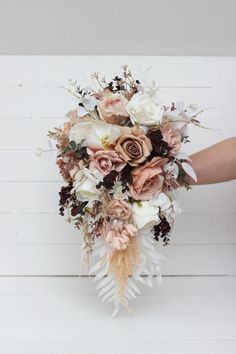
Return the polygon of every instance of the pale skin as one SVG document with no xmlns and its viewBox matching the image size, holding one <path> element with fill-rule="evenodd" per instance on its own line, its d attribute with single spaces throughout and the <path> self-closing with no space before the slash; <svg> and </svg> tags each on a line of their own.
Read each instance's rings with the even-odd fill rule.
<svg viewBox="0 0 236 354">
<path fill-rule="evenodd" d="M 195 183 L 190 177 L 186 177 L 186 181 L 191 184 L 203 185 L 204 184 L 211 184 L 229 181 L 235 179 L 236 179 L 236 137 L 232 137 L 207 148 L 196 153 L 190 156 L 192 160 L 191 164 L 195 171 L 198 179 Z"/>
</svg>

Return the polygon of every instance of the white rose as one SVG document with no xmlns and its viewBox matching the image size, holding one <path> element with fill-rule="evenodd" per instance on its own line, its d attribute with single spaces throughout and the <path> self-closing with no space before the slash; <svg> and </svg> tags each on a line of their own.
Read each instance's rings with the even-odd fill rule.
<svg viewBox="0 0 236 354">
<path fill-rule="evenodd" d="M 157 124 L 161 122 L 164 112 L 164 108 L 161 106 L 156 104 L 155 101 L 145 94 L 138 93 L 138 94 L 133 95 L 133 96 L 129 102 L 126 107 L 127 112 L 130 114 L 130 118 L 133 124 L 136 123 L 147 126 L 149 126 Z"/>
<path fill-rule="evenodd" d="M 75 180 L 74 187 L 72 191 L 76 191 L 77 198 L 81 201 L 86 201 L 99 200 L 100 192 L 100 190 L 96 188 L 96 185 L 102 180 L 102 176 L 100 173 L 94 174 L 96 173 L 91 173 L 91 171 L 86 168 L 82 169 L 84 170 L 79 170 L 75 176 Z"/>
<path fill-rule="evenodd" d="M 160 219 L 159 214 L 159 209 L 157 206 L 151 205 L 149 201 L 143 201 L 138 203 L 134 203 L 132 207 L 133 214 L 133 218 L 135 223 L 139 230 L 140 229 L 149 227 L 151 229 L 155 224 L 159 223 Z"/>
<path fill-rule="evenodd" d="M 114 143 L 118 139 L 120 135 L 120 127 L 100 121 L 96 121 L 85 119 L 74 125 L 70 130 L 69 139 L 74 141 L 77 143 L 82 143 L 82 146 L 92 146 L 100 148 L 106 148 L 110 144 Z"/>
</svg>

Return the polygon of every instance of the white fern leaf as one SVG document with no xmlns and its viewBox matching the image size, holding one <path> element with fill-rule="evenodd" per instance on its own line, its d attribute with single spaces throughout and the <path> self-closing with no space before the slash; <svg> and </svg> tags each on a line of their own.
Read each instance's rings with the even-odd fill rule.
<svg viewBox="0 0 236 354">
<path fill-rule="evenodd" d="M 153 277 L 154 276 L 150 275 L 146 278 L 146 284 L 150 287 L 152 288 L 152 283 Z"/>
<path fill-rule="evenodd" d="M 115 303 L 114 301 L 114 310 L 112 314 L 111 318 L 113 318 L 118 314 L 120 307 L 119 302 Z"/>
<path fill-rule="evenodd" d="M 145 281 L 143 277 L 139 275 L 140 276 L 136 276 L 135 279 L 140 282 L 140 283 L 145 284 Z"/>
<path fill-rule="evenodd" d="M 108 291 L 115 286 L 115 282 L 111 281 L 111 282 L 106 285 L 106 286 L 101 289 L 98 296 L 100 297 L 102 296 Z"/>
<path fill-rule="evenodd" d="M 139 294 L 141 294 L 141 292 L 135 283 L 132 279 L 129 279 L 128 282 L 129 286 L 135 291 Z"/>
<path fill-rule="evenodd" d="M 105 246 L 107 245 L 101 245 L 101 247 L 97 248 L 93 251 L 93 256 L 100 256 L 100 258 L 104 255 L 105 255 L 107 247 Z"/>
<path fill-rule="evenodd" d="M 105 276 L 106 275 L 107 275 L 108 270 L 108 266 L 106 263 L 106 266 L 98 273 L 96 275 L 94 279 L 94 281 L 96 281 Z"/>
<path fill-rule="evenodd" d="M 143 238 L 142 241 L 142 245 L 153 252 L 154 248 L 153 247 L 153 243 L 150 242 L 147 238 Z"/>
<path fill-rule="evenodd" d="M 107 275 L 109 276 L 104 277 L 103 280 L 102 280 L 97 284 L 96 289 L 97 290 L 101 289 L 103 287 L 107 284 L 112 280 L 111 276 Z"/>
<path fill-rule="evenodd" d="M 103 266 L 104 266 L 104 265 L 101 261 L 100 259 L 97 263 L 92 266 L 89 272 L 90 276 L 91 275 L 95 273 Z"/>
<path fill-rule="evenodd" d="M 107 304 L 115 300 L 116 296 L 116 294 L 113 295 L 107 300 L 106 301 Z"/>
<path fill-rule="evenodd" d="M 104 295 L 102 299 L 102 302 L 104 302 L 116 293 L 117 293 L 117 286 L 113 288 Z"/>
<path fill-rule="evenodd" d="M 132 298 L 136 299 L 137 297 L 133 290 L 128 286 L 126 288 L 125 295 L 129 294 L 131 297 Z"/>
<path fill-rule="evenodd" d="M 128 298 L 131 302 L 133 300 L 132 296 L 126 291 L 125 290 L 124 295 L 127 299 L 126 298 L 126 302 Z"/>
</svg>

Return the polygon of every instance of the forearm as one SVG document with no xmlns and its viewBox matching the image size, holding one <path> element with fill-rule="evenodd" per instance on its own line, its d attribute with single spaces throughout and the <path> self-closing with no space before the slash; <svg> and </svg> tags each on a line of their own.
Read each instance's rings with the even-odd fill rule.
<svg viewBox="0 0 236 354">
<path fill-rule="evenodd" d="M 191 164 L 194 169 L 196 173 L 198 178 L 197 183 L 190 178 L 186 178 L 186 181 L 191 184 L 210 184 L 222 182 L 231 180 L 236 178 L 236 137 L 233 137 L 218 143 L 212 146 L 194 154 L 191 157 L 192 161 Z"/>
</svg>

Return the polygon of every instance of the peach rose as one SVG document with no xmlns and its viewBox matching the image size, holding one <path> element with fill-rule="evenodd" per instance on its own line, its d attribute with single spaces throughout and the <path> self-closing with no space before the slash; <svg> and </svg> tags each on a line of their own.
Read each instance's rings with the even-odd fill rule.
<svg viewBox="0 0 236 354">
<path fill-rule="evenodd" d="M 117 200 L 113 199 L 108 205 L 106 211 L 107 215 L 112 219 L 116 219 L 125 220 L 129 219 L 131 213 L 129 204 L 122 200 Z"/>
<path fill-rule="evenodd" d="M 90 162 L 89 169 L 92 171 L 97 170 L 101 172 L 104 176 L 108 174 L 113 170 L 115 170 L 119 172 L 123 169 L 126 164 L 126 163 L 119 155 L 116 151 L 112 150 L 103 150 L 92 148 L 87 148 L 87 152 L 90 157 Z"/>
<path fill-rule="evenodd" d="M 169 126 L 164 126 L 161 130 L 163 138 L 164 141 L 168 143 L 169 147 L 171 148 L 170 153 L 170 155 L 174 156 L 177 155 L 180 149 L 181 145 L 181 134 L 179 130 L 171 127 L 171 126 L 167 125 Z"/>
<path fill-rule="evenodd" d="M 113 249 L 122 250 L 126 249 L 128 245 L 130 238 L 135 236 L 136 232 L 136 229 L 134 225 L 126 223 L 121 222 L 123 221 L 114 220 L 112 224 L 110 226 L 110 230 L 106 233 L 105 240 L 106 243 L 110 244 Z"/>
<path fill-rule="evenodd" d="M 152 150 L 152 145 L 150 139 L 144 135 L 143 129 L 134 128 L 130 129 L 130 133 L 121 135 L 115 147 L 116 151 L 118 151 L 124 160 L 128 162 L 131 166 L 136 166 L 145 161 L 150 154 Z"/>
<path fill-rule="evenodd" d="M 101 119 L 108 123 L 114 124 L 118 124 L 118 125 L 123 123 L 128 119 L 129 115 L 126 110 L 126 104 L 127 106 L 128 101 L 125 97 L 120 94 L 110 94 L 112 93 L 105 95 L 105 97 L 100 101 L 99 101 L 97 109 L 98 109 L 99 115 Z"/>
<path fill-rule="evenodd" d="M 158 195 L 162 190 L 164 179 L 162 172 L 162 166 L 169 160 L 165 158 L 155 157 L 144 165 L 135 168 L 132 172 L 133 182 L 130 188 L 130 192 L 132 196 L 135 200 L 148 200 L 152 197 Z"/>
</svg>

